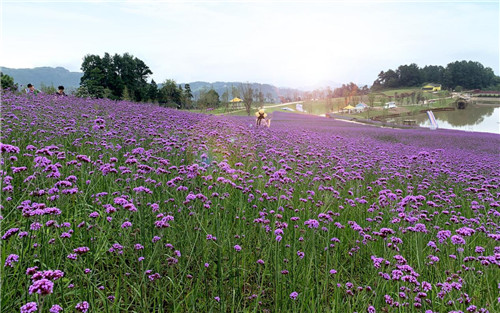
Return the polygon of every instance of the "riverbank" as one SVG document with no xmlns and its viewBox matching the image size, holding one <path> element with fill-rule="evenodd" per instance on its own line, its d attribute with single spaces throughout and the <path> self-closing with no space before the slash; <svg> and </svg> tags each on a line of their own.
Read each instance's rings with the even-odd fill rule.
<svg viewBox="0 0 500 313">
<path fill-rule="evenodd" d="M 383 120 L 373 119 L 369 119 L 353 117 L 342 115 L 330 113 L 325 116 L 328 118 L 330 118 L 345 122 L 355 123 L 360 124 L 372 126 L 388 128 L 392 128 L 407 129 L 417 128 L 420 126 L 414 125 L 404 125 L 395 123 L 391 123 Z"/>
<path fill-rule="evenodd" d="M 470 98 L 474 105 L 483 106 L 489 106 L 500 107 L 500 98 L 491 98 L 479 97 Z"/>
</svg>

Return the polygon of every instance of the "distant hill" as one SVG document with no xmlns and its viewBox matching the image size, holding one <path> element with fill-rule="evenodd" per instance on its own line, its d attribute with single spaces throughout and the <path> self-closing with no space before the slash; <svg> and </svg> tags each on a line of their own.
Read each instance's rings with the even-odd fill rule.
<svg viewBox="0 0 500 313">
<path fill-rule="evenodd" d="M 80 79 L 84 74 L 80 72 L 72 72 L 62 67 L 43 67 L 16 69 L 4 67 L 0 67 L 1 72 L 14 78 L 14 82 L 21 86 L 25 86 L 29 83 L 33 84 L 38 89 L 42 84 L 49 86 L 53 85 L 55 87 L 61 85 L 65 86 L 66 90 L 77 89 L 80 85 Z M 252 88 L 258 92 L 261 91 L 268 102 L 278 102 L 281 97 L 286 98 L 295 99 L 302 95 L 302 90 L 284 87 L 278 87 L 268 84 L 250 83 Z M 209 82 L 198 81 L 194 82 L 189 82 L 193 96 L 197 99 L 203 89 L 209 90 L 214 89 L 221 97 L 226 90 L 229 95 L 229 99 L 233 99 L 231 91 L 233 86 L 239 90 L 243 82 Z M 179 83 L 184 87 L 185 83 Z M 157 86 L 161 89 L 161 83 Z"/>
<path fill-rule="evenodd" d="M 21 86 L 21 85 L 25 86 L 29 83 L 33 84 L 37 89 L 43 84 L 47 86 L 56 86 L 63 85 L 67 90 L 79 88 L 80 82 L 80 78 L 84 75 L 80 72 L 72 72 L 62 67 L 44 67 L 28 68 L 16 69 L 4 67 L 0 67 L 1 72 L 14 78 L 14 82 Z"/>
</svg>

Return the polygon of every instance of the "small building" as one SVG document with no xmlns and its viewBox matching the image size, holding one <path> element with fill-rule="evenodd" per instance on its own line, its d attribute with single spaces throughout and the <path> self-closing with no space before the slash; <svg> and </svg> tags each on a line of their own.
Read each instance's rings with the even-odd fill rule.
<svg viewBox="0 0 500 313">
<path fill-rule="evenodd" d="M 368 106 L 364 103 L 360 102 L 362 103 L 358 103 L 355 107 L 355 109 L 357 112 L 361 112 L 365 110 Z"/>
<path fill-rule="evenodd" d="M 428 84 L 423 87 L 422 86 L 422 90 L 427 91 L 440 91 L 441 89 L 441 84 L 435 84 L 432 83 Z"/>
<path fill-rule="evenodd" d="M 396 103 L 394 102 L 387 102 L 386 104 L 385 102 L 384 108 L 387 109 L 397 108 Z"/>
</svg>

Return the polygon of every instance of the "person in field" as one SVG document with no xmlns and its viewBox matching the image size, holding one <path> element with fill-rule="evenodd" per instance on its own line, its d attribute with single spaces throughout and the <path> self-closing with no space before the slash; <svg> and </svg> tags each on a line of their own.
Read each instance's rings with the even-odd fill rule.
<svg viewBox="0 0 500 313">
<path fill-rule="evenodd" d="M 58 91 L 54 94 L 57 96 L 66 96 L 66 95 L 64 91 L 64 86 L 60 85 L 62 86 L 58 86 Z"/>
<path fill-rule="evenodd" d="M 260 126 L 262 122 L 267 116 L 267 115 L 264 110 L 264 109 L 261 108 L 255 113 L 256 117 L 256 126 Z"/>
<path fill-rule="evenodd" d="M 26 93 L 31 95 L 35 95 L 39 93 L 40 91 L 36 89 L 35 88 L 30 82 L 27 86 L 27 88 L 25 90 Z"/>
</svg>

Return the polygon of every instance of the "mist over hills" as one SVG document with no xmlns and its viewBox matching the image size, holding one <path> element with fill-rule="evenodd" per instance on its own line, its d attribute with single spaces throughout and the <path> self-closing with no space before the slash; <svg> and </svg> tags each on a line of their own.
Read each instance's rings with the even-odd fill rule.
<svg viewBox="0 0 500 313">
<path fill-rule="evenodd" d="M 0 66 L 0 71 L 14 78 L 14 82 L 21 88 L 25 86 L 29 83 L 33 84 L 38 90 L 42 85 L 49 86 L 56 86 L 61 85 L 65 86 L 66 90 L 72 90 L 77 89 L 80 85 L 80 80 L 84 73 L 81 72 L 72 72 L 62 67 L 49 67 L 19 68 L 19 69 Z M 245 82 L 212 82 L 196 81 L 194 82 L 177 83 L 184 88 L 184 84 L 189 84 L 193 95 L 195 99 L 199 97 L 200 93 L 204 90 L 214 89 L 221 98 L 226 91 L 230 100 L 233 98 L 232 91 L 233 87 L 240 91 L 242 84 L 248 84 Z M 273 100 L 277 100 L 281 97 L 294 97 L 300 94 L 304 89 L 299 89 L 284 87 L 277 87 L 273 85 L 257 83 L 248 83 L 257 93 L 261 92 L 266 99 Z M 157 87 L 161 88 L 162 84 L 160 82 Z"/>
<path fill-rule="evenodd" d="M 80 79 L 84 74 L 81 72 L 72 72 L 62 67 L 47 67 L 25 68 L 16 69 L 4 67 L 0 67 L 1 72 L 14 78 L 14 82 L 20 86 L 26 86 L 29 82 L 39 89 L 42 84 L 48 86 L 56 86 L 63 85 L 68 90 L 79 88 L 80 83 Z"/>
</svg>

